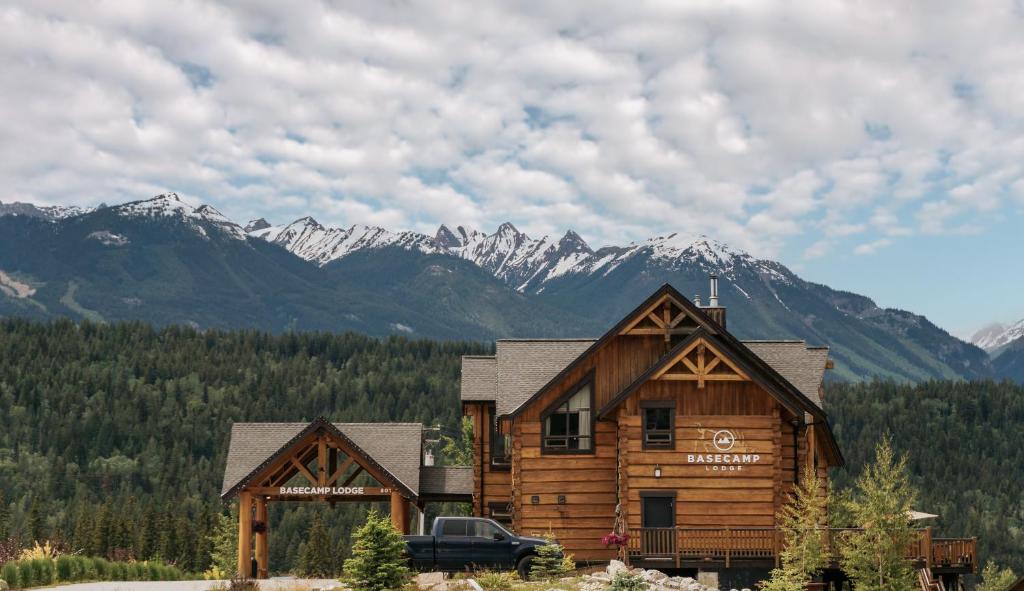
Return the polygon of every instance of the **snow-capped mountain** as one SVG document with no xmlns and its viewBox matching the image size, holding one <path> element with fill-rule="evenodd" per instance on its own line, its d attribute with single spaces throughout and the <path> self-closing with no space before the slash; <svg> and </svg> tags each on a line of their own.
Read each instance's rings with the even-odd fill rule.
<svg viewBox="0 0 1024 591">
<path fill-rule="evenodd" d="M 1010 344 L 1019 339 L 1024 338 L 1024 318 L 1009 325 L 1005 325 L 997 323 L 982 328 L 971 337 L 970 342 L 992 354 L 996 354 Z"/>
<path fill-rule="evenodd" d="M 61 205 L 53 206 L 37 206 L 33 204 L 18 202 L 6 203 L 0 202 L 0 216 L 13 215 L 44 219 L 50 221 L 57 221 L 85 214 L 95 210 L 92 208 L 86 208 L 75 206 L 65 206 Z"/>
<path fill-rule="evenodd" d="M 174 193 L 166 193 L 144 200 L 131 202 L 109 208 L 112 212 L 120 216 L 130 218 L 174 218 L 190 225 L 202 236 L 207 237 L 207 229 L 212 227 L 237 240 L 246 240 L 247 235 L 242 227 L 230 220 L 215 208 L 205 204 L 194 204 Z"/>
<path fill-rule="evenodd" d="M 108 321 L 140 319 L 160 324 L 181 323 L 203 327 L 260 328 L 271 330 L 354 330 L 374 335 L 411 334 L 421 337 L 489 340 L 500 337 L 594 337 L 665 282 L 690 295 L 707 294 L 707 274 L 719 274 L 722 304 L 728 308 L 728 326 L 743 338 L 797 338 L 833 347 L 837 378 L 878 376 L 900 380 L 992 376 L 992 363 L 984 351 L 957 339 L 917 314 L 878 307 L 870 298 L 807 282 L 778 262 L 760 259 L 706 236 L 673 234 L 594 249 L 572 230 L 559 237 L 532 238 L 506 222 L 490 233 L 463 227 L 441 226 L 433 235 L 362 225 L 335 227 L 307 217 L 279 226 L 260 218 L 239 226 L 214 208 L 169 194 L 41 223 L 22 214 L 0 216 L 0 271 L 39 288 L 29 299 L 0 296 L 0 313 L 45 318 L 62 315 Z"/>
</svg>

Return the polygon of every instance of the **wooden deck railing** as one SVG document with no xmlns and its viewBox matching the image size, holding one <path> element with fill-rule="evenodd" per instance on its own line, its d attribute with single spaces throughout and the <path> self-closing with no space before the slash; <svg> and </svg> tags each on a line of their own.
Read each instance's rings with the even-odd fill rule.
<svg viewBox="0 0 1024 591">
<path fill-rule="evenodd" d="M 683 562 L 722 561 L 728 568 L 734 561 L 763 560 L 778 562 L 783 543 L 782 531 L 774 528 L 638 528 L 630 529 L 625 555 L 626 560 L 659 560 L 672 561 L 677 568 Z M 932 539 L 931 528 L 922 529 L 907 549 L 906 557 L 925 566 L 959 567 L 974 570 L 976 566 L 976 539 Z M 845 537 L 860 531 L 854 528 L 828 528 L 826 538 L 826 545 L 834 560 L 838 562 L 839 550 Z"/>
</svg>

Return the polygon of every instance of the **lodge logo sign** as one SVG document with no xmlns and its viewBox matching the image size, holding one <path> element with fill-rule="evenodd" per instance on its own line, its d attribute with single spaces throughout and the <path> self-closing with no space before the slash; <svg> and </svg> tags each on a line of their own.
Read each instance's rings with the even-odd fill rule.
<svg viewBox="0 0 1024 591">
<path fill-rule="evenodd" d="M 694 441 L 694 452 L 686 455 L 687 464 L 704 466 L 706 472 L 738 472 L 743 470 L 744 466 L 761 463 L 762 458 L 760 454 L 752 452 L 746 443 L 742 432 L 733 429 L 715 428 L 706 428 L 697 423 L 696 428 L 699 437 Z"/>
</svg>

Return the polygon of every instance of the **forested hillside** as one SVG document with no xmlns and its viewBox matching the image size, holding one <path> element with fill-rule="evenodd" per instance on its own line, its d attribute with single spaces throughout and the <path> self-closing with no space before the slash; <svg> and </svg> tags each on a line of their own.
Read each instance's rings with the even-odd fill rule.
<svg viewBox="0 0 1024 591">
<path fill-rule="evenodd" d="M 218 497 L 231 421 L 306 420 L 322 414 L 335 421 L 421 421 L 455 427 L 459 416 L 458 383 L 461 354 L 486 352 L 486 345 L 315 333 L 274 335 L 256 332 L 200 332 L 184 328 L 155 329 L 139 324 L 41 323 L 0 319 L 0 495 L 0 539 L 10 536 L 23 545 L 32 539 L 55 538 L 88 553 L 162 557 L 194 572 L 205 568 L 209 550 L 208 534 L 214 515 L 224 509 Z M 916 481 L 922 491 L 921 510 L 942 514 L 937 531 L 950 535 L 979 535 L 985 555 L 1024 572 L 1024 453 L 1020 426 L 1024 424 L 1024 388 L 1010 384 L 934 382 L 915 387 L 890 384 L 830 385 L 825 399 L 849 468 L 834 475 L 837 484 L 850 484 L 882 433 L 891 432 L 896 448 L 909 452 Z M 363 505 L 278 504 L 271 513 L 271 569 L 291 568 L 314 511 L 323 515 L 340 554 L 347 552 L 348 533 L 367 508 Z"/>
<path fill-rule="evenodd" d="M 914 386 L 882 382 L 862 384 L 830 384 L 824 401 L 848 465 L 846 469 L 833 471 L 834 482 L 841 487 L 849 486 L 873 453 L 875 444 L 886 433 L 891 435 L 895 450 L 907 453 L 914 483 L 920 490 L 919 510 L 940 515 L 934 522 L 936 536 L 978 536 L 981 558 L 995 560 L 1019 573 L 1024 572 L 1024 400 L 1024 387 L 1010 383 L 933 381 Z"/>
<path fill-rule="evenodd" d="M 322 414 L 336 421 L 405 421 L 456 426 L 459 417 L 458 382 L 461 354 L 486 352 L 482 345 L 311 333 L 274 336 L 258 332 L 202 333 L 183 328 L 153 329 L 136 323 L 107 326 L 66 321 L 44 324 L 0 319 L 0 495 L 0 539 L 11 535 L 23 544 L 33 539 L 57 538 L 90 554 L 131 553 L 138 557 L 161 556 L 194 572 L 207 567 L 211 519 L 222 507 L 218 497 L 232 421 L 310 420 Z M 310 504 L 273 507 L 272 568 L 293 565 L 312 511 L 322 511 L 333 539 L 346 540 L 352 524 L 366 511 L 366 505 L 340 505 L 333 509 Z"/>
</svg>

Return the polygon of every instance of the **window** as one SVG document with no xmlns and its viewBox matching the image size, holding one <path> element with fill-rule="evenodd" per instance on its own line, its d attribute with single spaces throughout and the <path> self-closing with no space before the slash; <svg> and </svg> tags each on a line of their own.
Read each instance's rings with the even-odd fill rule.
<svg viewBox="0 0 1024 591">
<path fill-rule="evenodd" d="M 674 449 L 674 422 L 675 406 L 674 401 L 641 401 L 643 428 L 643 448 L 648 449 Z"/>
<path fill-rule="evenodd" d="M 470 524 L 468 530 L 468 535 L 472 537 L 483 538 L 490 540 L 495 540 L 495 534 L 504 534 L 495 524 L 482 520 L 473 520 Z"/>
<path fill-rule="evenodd" d="M 591 409 L 592 403 L 592 385 L 588 377 L 586 381 L 580 384 L 566 396 L 546 411 L 543 415 L 543 426 L 542 449 L 547 452 L 580 453 L 587 453 L 593 450 L 593 441 L 592 434 L 593 426 Z"/>
<path fill-rule="evenodd" d="M 510 441 L 510 435 L 500 433 L 500 422 L 497 417 L 493 406 L 490 411 L 491 420 L 490 437 L 491 464 L 493 469 L 509 470 L 511 466 L 511 461 L 510 452 L 511 448 Z"/>
<path fill-rule="evenodd" d="M 443 522 L 442 527 L 442 537 L 453 536 L 467 536 L 467 520 L 463 519 L 448 519 Z"/>
<path fill-rule="evenodd" d="M 488 502 L 488 516 L 495 520 L 497 522 L 508 527 L 510 527 L 512 523 L 512 504 L 504 502 Z"/>
</svg>

